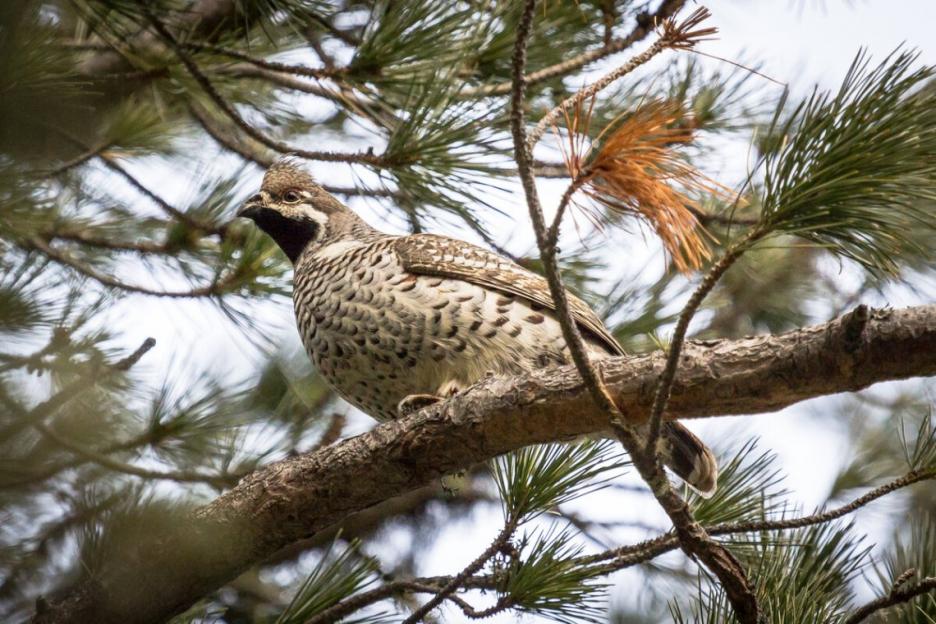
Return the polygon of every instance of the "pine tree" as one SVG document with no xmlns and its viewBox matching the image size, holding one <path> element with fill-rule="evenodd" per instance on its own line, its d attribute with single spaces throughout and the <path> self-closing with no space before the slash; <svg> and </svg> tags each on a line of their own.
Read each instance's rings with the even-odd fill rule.
<svg viewBox="0 0 936 624">
<path fill-rule="evenodd" d="M 4 622 L 385 622 L 450 621 L 522 614 L 563 622 L 936 622 L 936 451 L 931 380 L 864 389 L 874 383 L 936 375 L 936 306 L 886 307 L 897 291 L 926 302 L 936 277 L 936 72 L 905 47 L 881 59 L 859 50 L 839 89 L 798 99 L 747 66 L 702 62 L 694 52 L 715 33 L 709 13 L 682 0 L 553 2 L 269 0 L 9 0 L 0 5 L 0 608 Z M 233 217 L 264 168 L 286 153 L 304 161 L 332 193 L 394 232 L 445 231 L 490 247 L 588 299 L 633 357 L 567 367 L 520 379 L 486 381 L 446 402 L 353 438 L 370 423 L 341 403 L 309 366 L 292 333 L 281 332 L 290 293 L 290 263 L 264 235 Z M 630 424 L 646 417 L 657 435 L 663 419 L 774 412 L 802 400 L 839 394 L 818 404 L 846 438 L 850 456 L 822 509 L 799 509 L 769 440 L 735 432 L 723 441 L 719 490 L 707 500 L 667 480 L 653 443 L 640 443 Z M 450 533 L 475 517 L 491 542 L 443 576 L 425 576 L 425 560 L 437 552 L 464 554 Z M 745 179 L 722 179 L 704 166 L 717 140 L 750 141 Z M 611 425 L 623 444 L 580 440 Z M 580 341 L 561 303 L 569 344 Z"/>
</svg>

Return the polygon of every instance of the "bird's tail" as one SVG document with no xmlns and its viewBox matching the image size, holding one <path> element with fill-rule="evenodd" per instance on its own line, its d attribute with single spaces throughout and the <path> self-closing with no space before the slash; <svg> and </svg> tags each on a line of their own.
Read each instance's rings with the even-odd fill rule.
<svg viewBox="0 0 936 624">
<path fill-rule="evenodd" d="M 707 498 L 713 495 L 717 487 L 718 468 L 716 458 L 710 449 L 694 434 L 678 422 L 669 421 L 664 423 L 661 433 L 661 458 L 666 466 L 702 496 Z"/>
</svg>

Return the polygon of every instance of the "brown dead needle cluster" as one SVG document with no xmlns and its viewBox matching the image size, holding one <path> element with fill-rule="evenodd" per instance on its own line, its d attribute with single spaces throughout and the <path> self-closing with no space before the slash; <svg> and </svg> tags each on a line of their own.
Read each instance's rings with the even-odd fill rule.
<svg viewBox="0 0 936 624">
<path fill-rule="evenodd" d="M 620 116 L 605 127 L 594 141 L 588 141 L 588 127 L 594 103 L 590 103 L 588 108 L 578 107 L 566 114 L 567 136 L 562 145 L 563 157 L 577 188 L 613 212 L 637 216 L 652 226 L 679 270 L 686 272 L 697 268 L 712 256 L 705 238 L 710 236 L 699 223 L 696 214 L 699 210 L 698 196 L 704 194 L 727 197 L 731 192 L 710 180 L 680 156 L 677 150 L 693 141 L 693 126 L 677 103 L 655 101 L 644 104 L 634 111 Z"/>
</svg>

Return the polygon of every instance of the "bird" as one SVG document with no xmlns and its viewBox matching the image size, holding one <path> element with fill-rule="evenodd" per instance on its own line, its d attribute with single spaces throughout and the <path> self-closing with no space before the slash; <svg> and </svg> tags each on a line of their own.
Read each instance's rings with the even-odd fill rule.
<svg viewBox="0 0 936 624">
<path fill-rule="evenodd" d="M 572 362 L 545 278 L 508 258 L 465 241 L 428 233 L 393 235 L 376 230 L 317 183 L 294 157 L 276 160 L 264 174 L 259 192 L 251 196 L 238 212 L 270 236 L 293 264 L 293 300 L 298 330 L 305 349 L 322 378 L 347 402 L 379 421 L 392 420 L 457 393 L 488 376 L 512 376 Z M 705 497 L 716 490 L 718 467 L 712 451 L 680 422 L 666 421 L 662 430 L 661 459 L 672 472 Z M 624 350 L 589 306 L 569 292 L 568 304 L 591 359 L 624 355 Z"/>
</svg>

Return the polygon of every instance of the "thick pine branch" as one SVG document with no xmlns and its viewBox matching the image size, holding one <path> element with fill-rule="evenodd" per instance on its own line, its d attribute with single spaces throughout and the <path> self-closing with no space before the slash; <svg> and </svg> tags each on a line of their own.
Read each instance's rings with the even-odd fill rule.
<svg viewBox="0 0 936 624">
<path fill-rule="evenodd" d="M 607 429 L 607 415 L 596 409 L 573 366 L 511 379 L 489 379 L 450 400 L 396 422 L 385 423 L 366 434 L 271 465 L 246 477 L 233 489 L 206 506 L 170 535 L 154 535 L 93 582 L 82 582 L 61 599 L 45 605 L 35 623 L 159 621 L 185 608 L 284 546 L 325 529 L 349 515 L 428 483 L 440 476 L 529 444 L 567 439 Z M 809 398 L 860 389 L 881 381 L 936 375 L 936 304 L 893 311 L 867 311 L 782 335 L 686 344 L 666 417 L 688 418 L 773 411 Z M 659 352 L 645 357 L 609 359 L 602 369 L 604 381 L 627 418 L 645 418 L 665 357 Z"/>
</svg>

